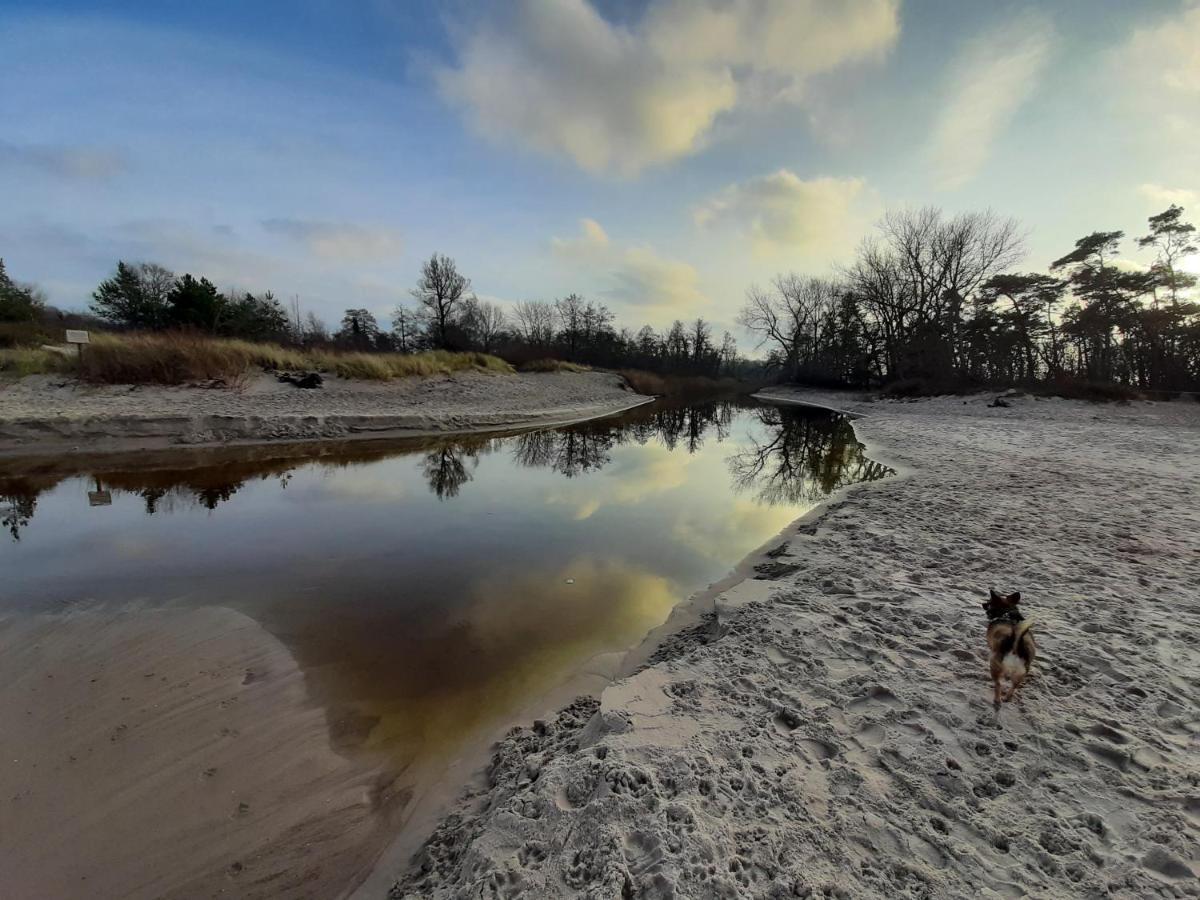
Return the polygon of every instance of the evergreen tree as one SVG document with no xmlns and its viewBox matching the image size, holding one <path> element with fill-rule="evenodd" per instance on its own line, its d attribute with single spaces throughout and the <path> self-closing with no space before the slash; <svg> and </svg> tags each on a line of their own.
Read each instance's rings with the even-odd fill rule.
<svg viewBox="0 0 1200 900">
<path fill-rule="evenodd" d="M 39 298 L 29 289 L 14 282 L 7 273 L 3 259 L 0 259 L 0 322 L 24 322 L 36 320 L 43 306 Z"/>
<path fill-rule="evenodd" d="M 168 323 L 168 312 L 166 298 L 159 273 L 171 274 L 160 267 L 144 264 L 136 266 L 119 260 L 116 273 L 101 283 L 93 294 L 91 308 L 97 316 L 115 325 L 133 328 L 160 328 Z"/>
<path fill-rule="evenodd" d="M 191 274 L 186 274 L 177 280 L 167 297 L 167 303 L 169 308 L 168 322 L 172 327 L 194 328 L 215 333 L 221 321 L 226 305 L 226 300 L 209 280 L 203 277 L 197 280 Z"/>
</svg>

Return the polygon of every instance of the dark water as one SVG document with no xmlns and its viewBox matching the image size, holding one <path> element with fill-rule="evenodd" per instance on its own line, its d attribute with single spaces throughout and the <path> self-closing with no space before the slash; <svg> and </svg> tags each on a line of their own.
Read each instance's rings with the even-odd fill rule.
<svg viewBox="0 0 1200 900">
<path fill-rule="evenodd" d="M 570 427 L 498 437 L 142 454 L 87 463 L 64 460 L 0 462 L 0 612 L 48 612 L 94 602 L 230 606 L 251 616 L 285 644 L 305 671 L 316 701 L 325 704 L 334 736 L 397 755 L 405 761 L 448 750 L 472 731 L 504 719 L 561 683 L 596 655 L 629 650 L 682 599 L 726 574 L 738 561 L 840 485 L 883 477 L 889 470 L 865 458 L 848 421 L 829 412 L 740 401 L 687 405 L 653 404 L 613 418 Z"/>
</svg>

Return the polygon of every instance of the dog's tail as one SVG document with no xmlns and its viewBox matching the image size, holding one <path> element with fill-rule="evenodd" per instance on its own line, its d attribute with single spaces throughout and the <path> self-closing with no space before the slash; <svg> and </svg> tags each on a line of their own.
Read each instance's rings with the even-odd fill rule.
<svg viewBox="0 0 1200 900">
<path fill-rule="evenodd" d="M 1002 669 L 1011 681 L 1018 675 L 1023 677 L 1027 670 L 1027 664 L 1019 653 L 1020 642 L 1033 624 L 1031 620 L 1025 620 L 1014 626 L 1011 640 L 1002 657 Z"/>
<path fill-rule="evenodd" d="M 1025 634 L 1033 626 L 1033 621 L 1029 619 L 1025 619 L 1016 625 L 1013 631 L 1011 645 L 1007 652 L 1010 653 L 1016 653 Z"/>
</svg>

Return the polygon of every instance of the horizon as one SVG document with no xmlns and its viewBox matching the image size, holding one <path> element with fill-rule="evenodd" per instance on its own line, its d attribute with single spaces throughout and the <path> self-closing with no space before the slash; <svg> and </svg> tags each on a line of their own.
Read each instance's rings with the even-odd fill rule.
<svg viewBox="0 0 1200 900">
<path fill-rule="evenodd" d="M 621 325 L 662 327 L 699 316 L 745 340 L 734 320 L 748 288 L 785 272 L 831 275 L 887 209 L 935 205 L 951 214 L 988 209 L 1028 231 L 1021 271 L 1043 270 L 1092 230 L 1123 230 L 1122 261 L 1144 267 L 1152 256 L 1134 245 L 1150 216 L 1177 202 L 1194 218 L 1200 187 L 1191 159 L 1200 137 L 1200 8 L 1197 2 L 1004 4 L 990 9 L 871 0 L 850 4 L 607 2 L 524 0 L 499 13 L 471 3 L 366 3 L 351 9 L 313 0 L 298 13 L 280 3 L 143 10 L 128 3 L 5 3 L 0 9 L 0 48 L 11 65 L 0 107 L 9 126 L 0 142 L 0 252 L 13 278 L 40 286 L 54 305 L 80 311 L 119 260 L 154 262 L 212 280 L 221 290 L 267 291 L 334 324 L 347 307 L 363 307 L 385 322 L 417 281 L 421 262 L 437 251 L 455 258 L 480 297 L 504 305 L 577 293 L 610 305 Z"/>
</svg>

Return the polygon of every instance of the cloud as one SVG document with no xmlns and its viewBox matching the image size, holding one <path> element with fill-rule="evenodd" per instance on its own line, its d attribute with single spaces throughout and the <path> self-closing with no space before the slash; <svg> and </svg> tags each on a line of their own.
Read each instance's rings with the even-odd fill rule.
<svg viewBox="0 0 1200 900">
<path fill-rule="evenodd" d="M 1113 71 L 1125 103 L 1143 122 L 1139 127 L 1152 133 L 1156 142 L 1174 141 L 1187 147 L 1182 151 L 1194 157 L 1196 143 L 1200 141 L 1200 2 L 1184 3 L 1179 13 L 1134 30 L 1126 43 L 1117 49 L 1113 57 Z M 1165 134 L 1158 130 L 1145 127 L 1144 120 L 1152 116 Z"/>
<path fill-rule="evenodd" d="M 128 161 L 121 155 L 113 151 L 90 147 L 25 144 L 16 144 L 0 139 L 0 169 L 10 167 L 27 169 L 69 180 L 90 181 L 104 181 L 126 172 L 128 168 Z"/>
<path fill-rule="evenodd" d="M 1161 185 L 1150 183 L 1144 183 L 1139 186 L 1138 190 L 1141 196 L 1157 209 L 1164 209 L 1171 205 L 1178 205 L 1182 207 L 1188 207 L 1200 204 L 1200 192 L 1182 188 L 1169 188 Z"/>
<path fill-rule="evenodd" d="M 933 132 L 928 151 L 938 185 L 947 189 L 957 188 L 971 180 L 987 161 L 993 144 L 1034 91 L 1050 54 L 1053 41 L 1053 26 L 1045 15 L 1029 13 L 1003 26 L 991 29 L 970 41 L 949 68 L 949 89 Z"/>
<path fill-rule="evenodd" d="M 640 19 L 629 27 L 608 22 L 587 0 L 519 0 L 503 14 L 478 19 L 454 30 L 458 64 L 440 69 L 436 76 L 443 95 L 464 110 L 477 129 L 493 139 L 525 145 L 546 154 L 568 158 L 586 171 L 631 176 L 646 168 L 691 154 L 702 147 L 717 117 L 756 97 L 802 100 L 805 78 L 849 64 L 879 59 L 898 37 L 898 0 L 848 0 L 838 3 L 804 0 L 653 0 Z"/>
<path fill-rule="evenodd" d="M 696 208 L 693 213 L 696 224 L 702 227 L 732 226 L 749 234 L 756 255 L 771 256 L 784 252 L 834 256 L 851 249 L 868 224 L 879 212 L 878 201 L 863 179 L 826 177 L 804 180 L 789 170 L 781 169 L 773 173 L 730 185 Z"/>
<path fill-rule="evenodd" d="M 583 218 L 579 220 L 581 235 L 574 238 L 563 238 L 555 237 L 551 239 L 551 245 L 556 254 L 564 257 L 594 261 L 602 260 L 609 254 L 610 239 L 603 227 L 592 218 Z"/>
<path fill-rule="evenodd" d="M 580 219 L 580 236 L 573 238 L 552 238 L 551 250 L 558 258 L 589 271 L 601 279 L 603 294 L 608 301 L 634 308 L 630 313 L 654 324 L 663 324 L 672 320 L 701 314 L 713 304 L 701 289 L 699 273 L 686 262 L 662 256 L 649 246 L 625 245 L 612 241 L 601 225 L 593 219 Z"/>
<path fill-rule="evenodd" d="M 403 242 L 398 230 L 382 227 L 370 227 L 352 224 L 277 218 L 262 221 L 262 226 L 266 231 L 301 243 L 315 255 L 324 259 L 343 261 L 364 261 L 395 258 L 402 253 Z"/>
</svg>

